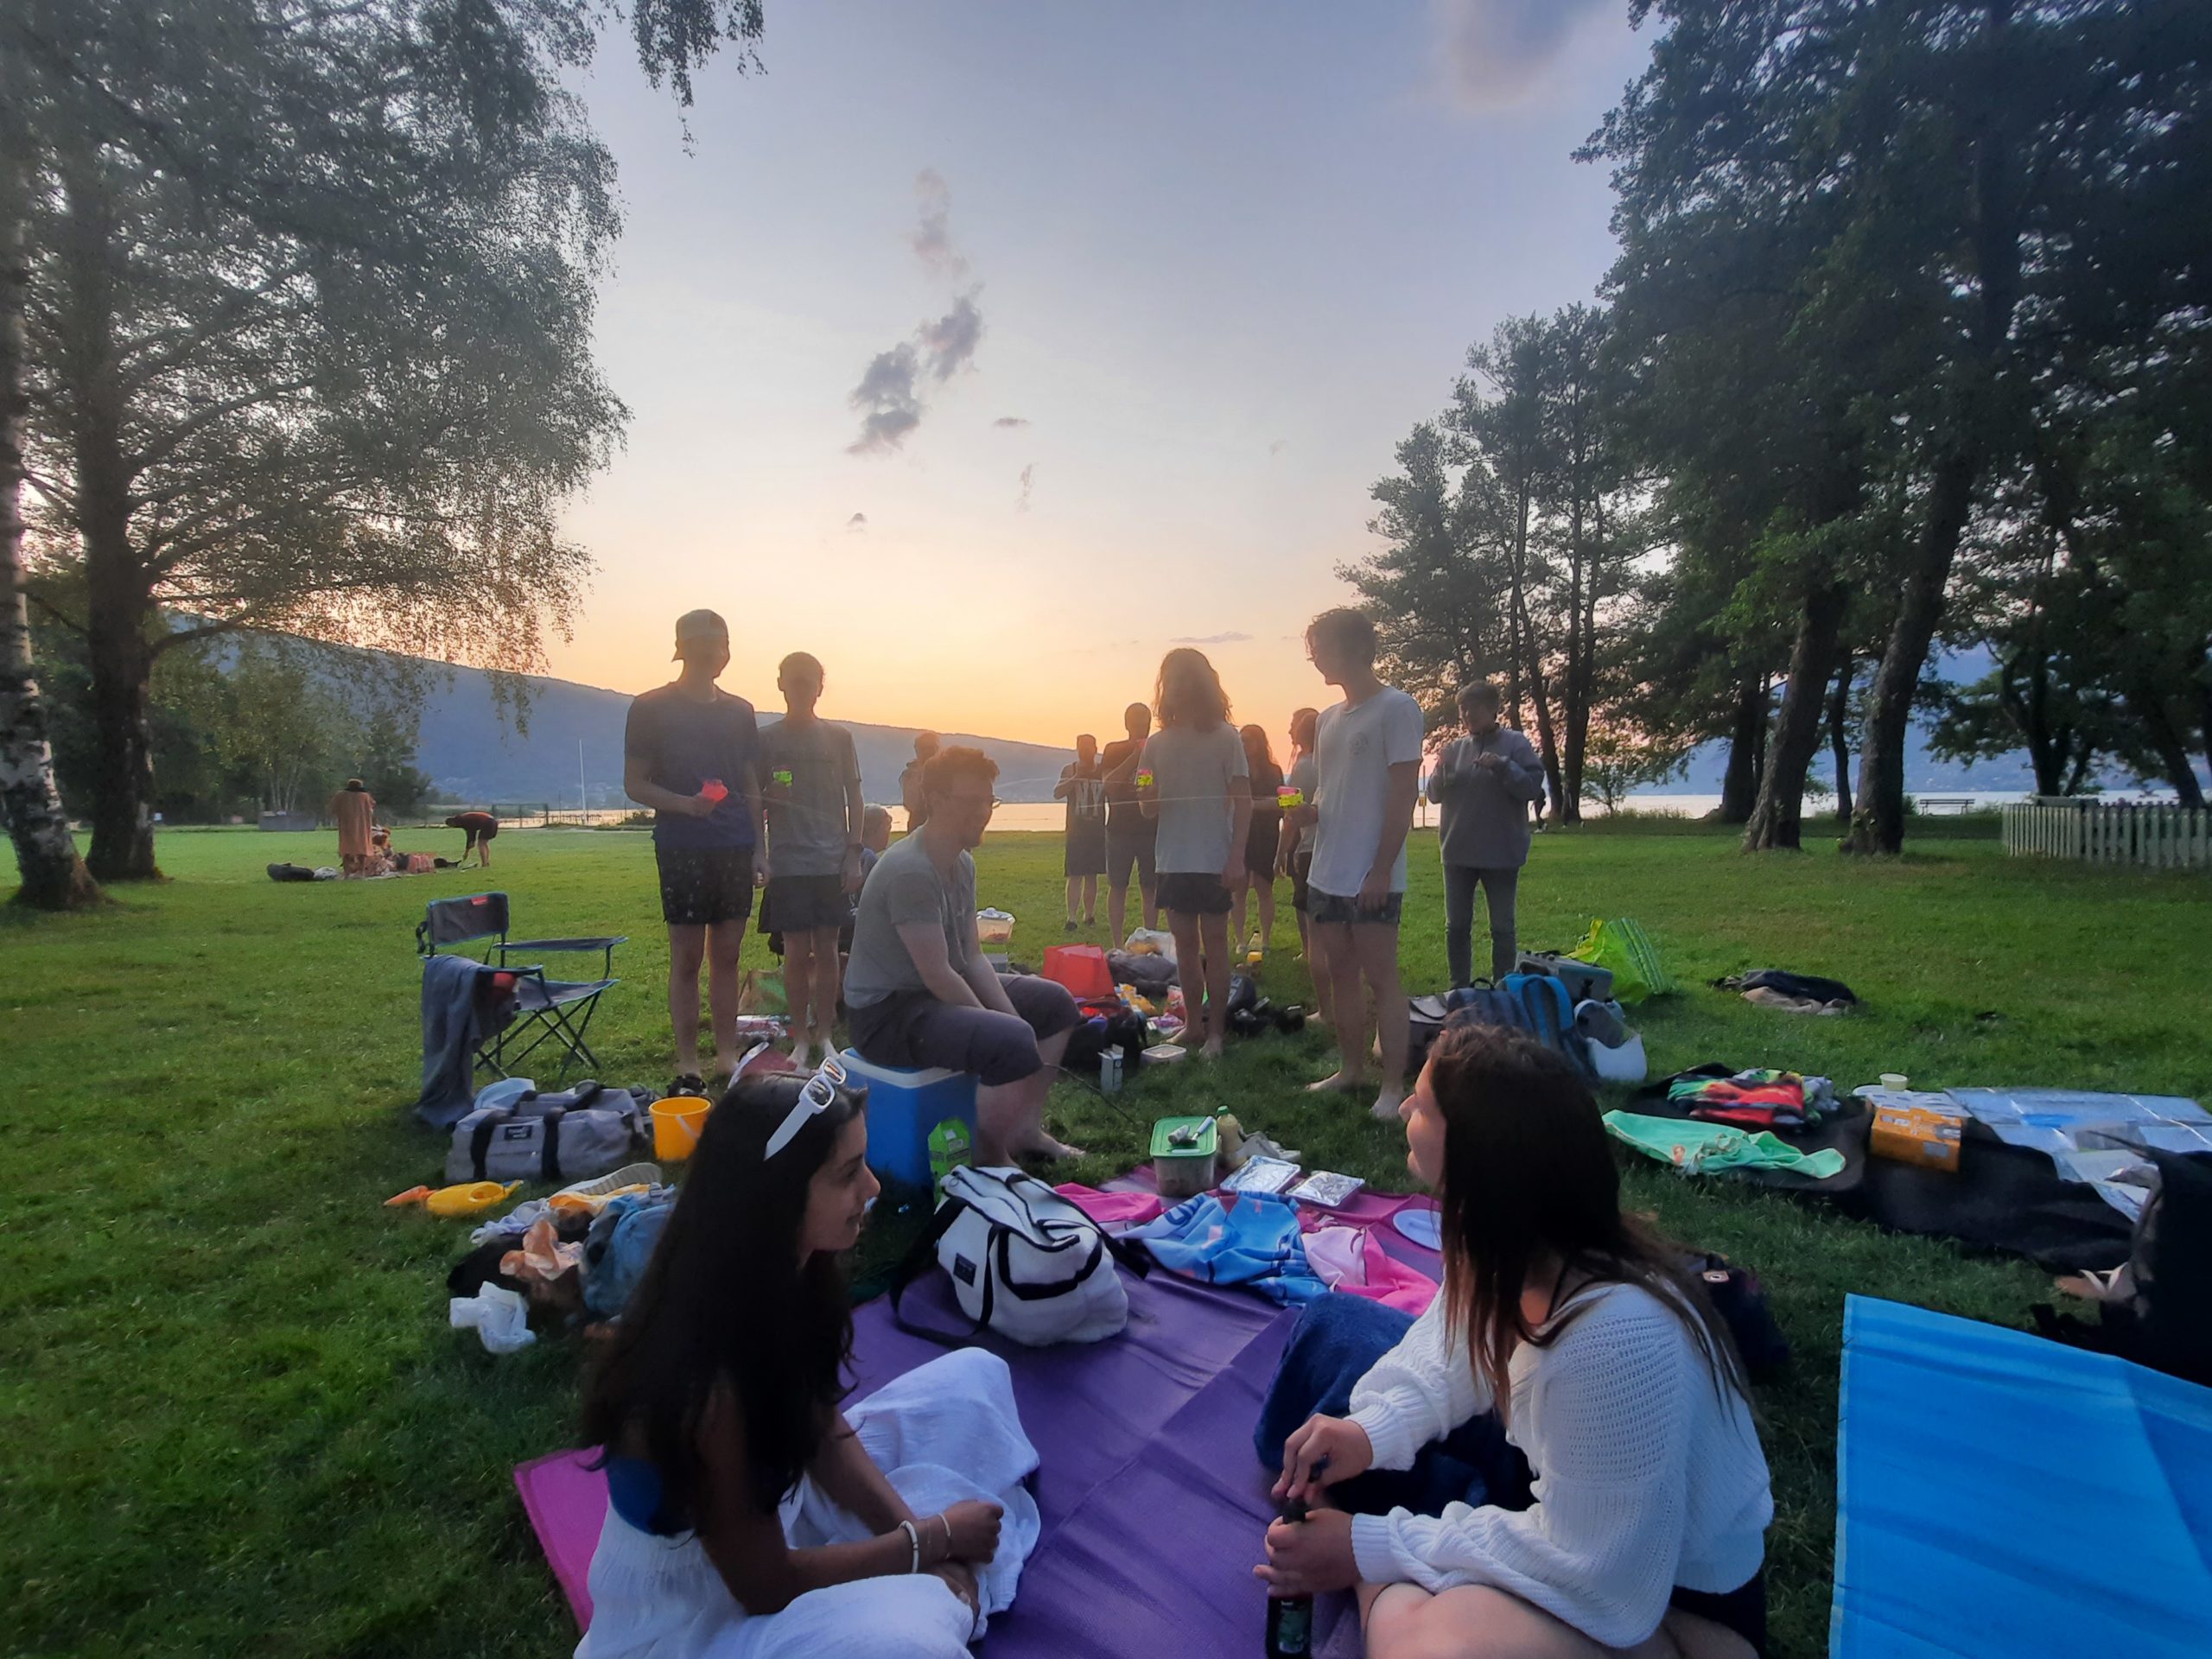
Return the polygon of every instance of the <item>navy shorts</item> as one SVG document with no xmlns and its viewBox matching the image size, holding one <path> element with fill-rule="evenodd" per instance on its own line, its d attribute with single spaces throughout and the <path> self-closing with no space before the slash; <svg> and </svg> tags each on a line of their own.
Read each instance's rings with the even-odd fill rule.
<svg viewBox="0 0 2212 1659">
<path fill-rule="evenodd" d="M 1111 887 L 1128 887 L 1133 868 L 1141 886 L 1150 886 L 1155 880 L 1156 821 L 1143 817 L 1139 809 L 1131 806 L 1109 813 L 1106 833 L 1106 856 L 1104 872 Z"/>
<path fill-rule="evenodd" d="M 1169 912 L 1201 915 L 1228 915 L 1233 907 L 1233 897 L 1217 874 L 1176 872 L 1160 875 L 1156 895 L 1160 907 Z"/>
<path fill-rule="evenodd" d="M 703 925 L 731 922 L 744 923 L 751 915 L 753 899 L 753 854 L 751 848 L 671 849 L 656 844 L 664 919 L 670 925 Z"/>
<path fill-rule="evenodd" d="M 1380 910 L 1363 910 L 1355 897 L 1341 897 L 1309 887 L 1306 910 L 1311 924 L 1327 925 L 1382 925 L 1396 926 L 1402 918 L 1403 893 L 1390 893 Z"/>
<path fill-rule="evenodd" d="M 1044 1067 L 1039 1043 L 1074 1028 L 1083 1018 L 1071 995 L 1058 983 L 1032 976 L 1000 976 L 1000 982 L 1016 1014 L 947 1003 L 925 990 L 896 993 L 884 1001 L 849 1011 L 852 1046 L 872 1064 L 902 1068 L 941 1068 L 974 1073 L 985 1084 L 1005 1084 L 1032 1077 Z"/>
<path fill-rule="evenodd" d="M 853 918 L 853 902 L 845 891 L 843 879 L 841 875 L 802 875 L 783 876 L 771 874 L 764 892 L 759 929 L 761 933 L 793 933 L 846 927 Z"/>
</svg>

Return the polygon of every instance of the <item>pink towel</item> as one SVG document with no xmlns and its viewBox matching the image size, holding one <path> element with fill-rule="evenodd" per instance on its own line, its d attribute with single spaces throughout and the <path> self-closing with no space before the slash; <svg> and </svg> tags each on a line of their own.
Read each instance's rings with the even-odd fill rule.
<svg viewBox="0 0 2212 1659">
<path fill-rule="evenodd" d="M 591 1562 L 609 1504 L 604 1474 L 588 1466 L 598 1455 L 595 1450 L 568 1450 L 518 1465 L 513 1475 L 526 1511 L 581 1629 L 588 1629 L 593 1613 L 588 1584 Z"/>
<path fill-rule="evenodd" d="M 1325 1225 L 1305 1234 L 1302 1241 L 1307 1259 L 1316 1275 L 1332 1289 L 1370 1299 L 1416 1317 L 1427 1309 L 1437 1292 L 1437 1282 L 1412 1266 L 1398 1261 L 1380 1247 L 1367 1229 Z"/>
<path fill-rule="evenodd" d="M 1163 1202 L 1156 1192 L 1106 1192 L 1071 1182 L 1054 1188 L 1059 1195 L 1069 1199 L 1101 1226 L 1141 1225 L 1155 1218 L 1163 1212 Z"/>
</svg>

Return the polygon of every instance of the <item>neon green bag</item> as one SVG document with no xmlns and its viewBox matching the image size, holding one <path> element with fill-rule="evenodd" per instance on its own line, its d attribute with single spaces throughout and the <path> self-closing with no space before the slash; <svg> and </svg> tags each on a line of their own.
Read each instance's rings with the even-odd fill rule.
<svg viewBox="0 0 2212 1659">
<path fill-rule="evenodd" d="M 1586 938 L 1570 954 L 1573 959 L 1608 969 L 1611 973 L 1613 999 L 1624 1003 L 1637 1002 L 1651 996 L 1672 993 L 1680 988 L 1663 967 L 1649 937 L 1634 919 L 1592 920 Z"/>
</svg>

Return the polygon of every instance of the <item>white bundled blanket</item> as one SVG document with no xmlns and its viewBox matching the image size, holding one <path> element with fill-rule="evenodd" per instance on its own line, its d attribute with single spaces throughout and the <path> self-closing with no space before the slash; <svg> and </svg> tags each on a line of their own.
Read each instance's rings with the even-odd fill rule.
<svg viewBox="0 0 2212 1659">
<path fill-rule="evenodd" d="M 751 1616 L 734 1600 L 696 1535 L 658 1537 L 632 1526 L 610 1508 L 588 1575 L 594 1616 L 575 1659 L 959 1659 L 983 1628 L 941 1580 L 928 1574 L 867 1579 L 807 1592 L 775 1615 Z M 1039 1540 L 1039 1522 L 1036 1503 L 1021 1484 L 1039 1461 L 1019 1421 L 1007 1368 L 995 1355 L 972 1349 L 953 1351 L 898 1378 L 846 1412 L 864 1449 L 918 1516 L 933 1514 L 963 1498 L 995 1500 L 1005 1509 L 996 1556 L 978 1575 L 984 1618 L 1011 1606 L 1022 1567 Z M 872 1535 L 804 1478 L 781 1512 L 786 1536 L 795 1548 L 861 1541 Z"/>
</svg>

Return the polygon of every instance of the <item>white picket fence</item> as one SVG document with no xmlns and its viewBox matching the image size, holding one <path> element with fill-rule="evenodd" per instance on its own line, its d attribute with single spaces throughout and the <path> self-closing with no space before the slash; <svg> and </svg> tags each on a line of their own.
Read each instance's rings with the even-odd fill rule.
<svg viewBox="0 0 2212 1659">
<path fill-rule="evenodd" d="M 2037 797 L 2002 808 L 2002 835 L 2008 855 L 2043 856 L 2162 870 L 2212 869 L 2212 810 L 2183 808 L 2171 804 L 2099 801 L 2092 798 Z"/>
</svg>

